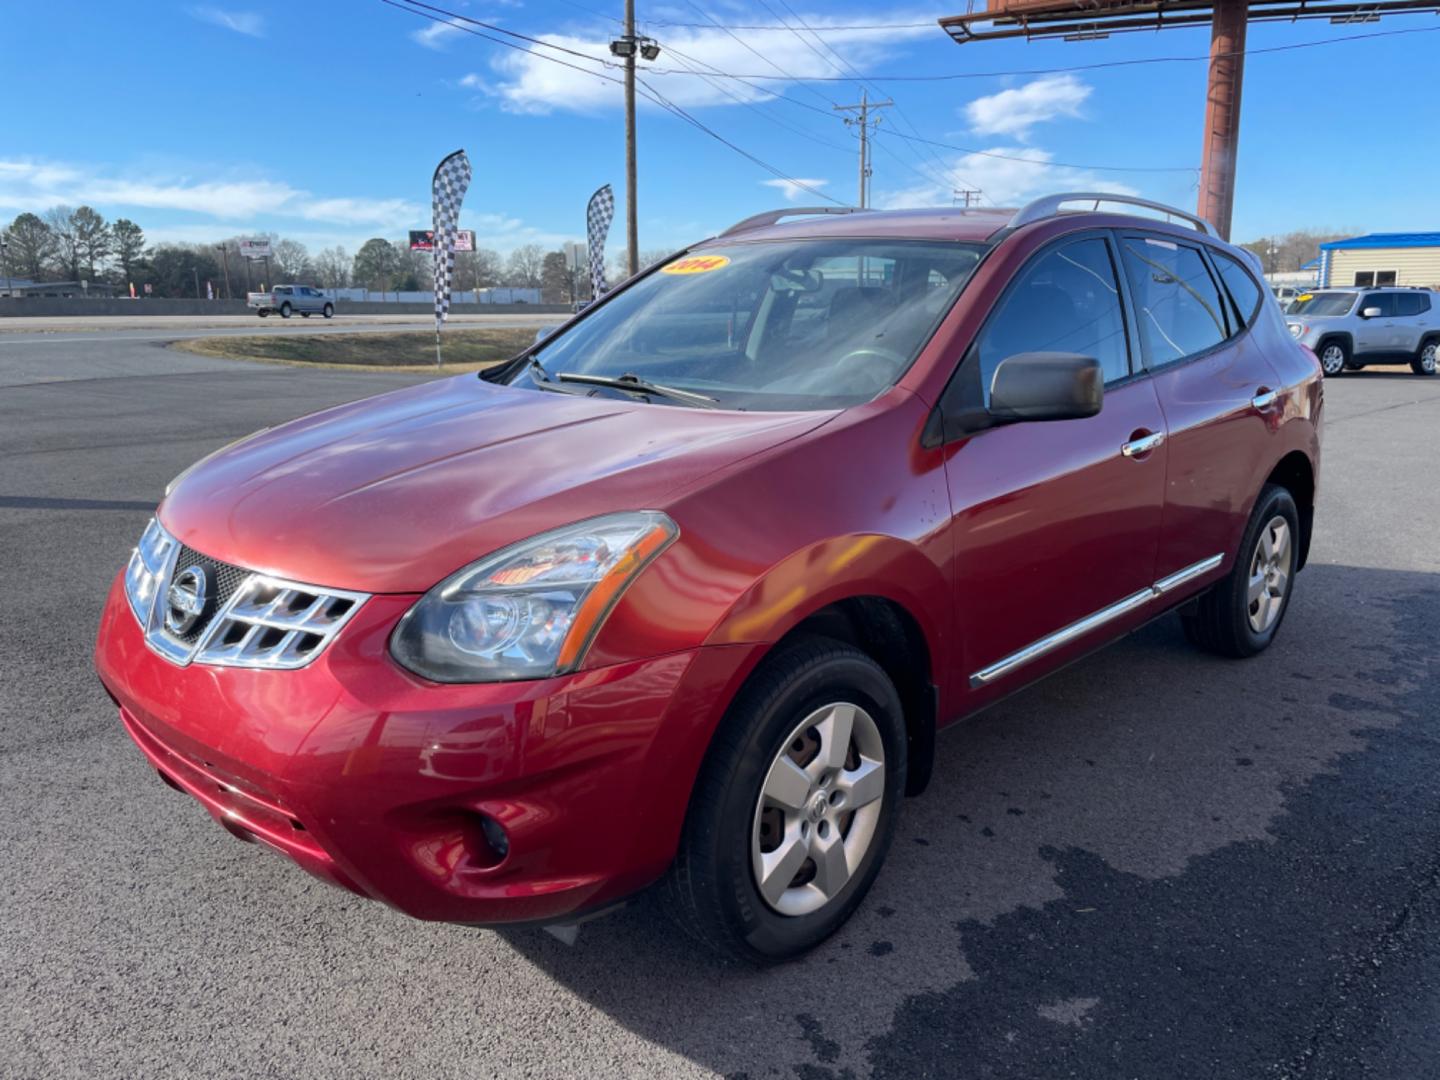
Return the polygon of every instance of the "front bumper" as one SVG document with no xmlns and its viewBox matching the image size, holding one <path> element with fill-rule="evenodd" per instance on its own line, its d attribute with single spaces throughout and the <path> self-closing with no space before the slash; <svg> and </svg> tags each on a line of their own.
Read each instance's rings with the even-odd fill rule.
<svg viewBox="0 0 1440 1080">
<path fill-rule="evenodd" d="M 147 648 L 117 578 L 106 603 L 95 654 L 96 668 L 133 739 L 166 781 L 190 794 L 233 834 L 272 846 L 321 878 L 420 918 L 479 924 L 561 920 L 611 903 L 655 880 L 673 858 L 695 774 L 724 708 L 759 653 L 756 645 L 709 647 L 533 682 L 444 686 L 420 680 L 388 658 L 388 635 L 415 596 L 372 597 L 318 659 L 297 671 L 266 671 L 196 665 L 180 669 Z M 509 851 L 500 859 L 481 828 L 484 816 L 502 825 Z"/>
</svg>

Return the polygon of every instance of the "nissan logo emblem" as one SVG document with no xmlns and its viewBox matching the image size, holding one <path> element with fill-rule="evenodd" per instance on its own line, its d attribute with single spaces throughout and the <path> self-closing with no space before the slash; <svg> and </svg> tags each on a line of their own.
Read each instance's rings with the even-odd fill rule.
<svg viewBox="0 0 1440 1080">
<path fill-rule="evenodd" d="M 204 567 L 191 566 L 176 574 L 165 595 L 165 626 L 174 635 L 183 636 L 191 631 L 203 616 L 209 600 L 210 588 L 209 576 Z"/>
</svg>

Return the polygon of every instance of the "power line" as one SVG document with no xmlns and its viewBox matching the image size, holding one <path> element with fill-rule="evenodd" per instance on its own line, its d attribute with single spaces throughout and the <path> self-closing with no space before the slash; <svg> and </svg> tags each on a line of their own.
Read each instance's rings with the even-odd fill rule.
<svg viewBox="0 0 1440 1080">
<path fill-rule="evenodd" d="M 1409 28 L 1339 36 L 1318 41 L 1296 43 L 1212 54 L 1185 55 L 1139 58 L 1063 66 L 1002 70 L 957 72 L 942 74 L 872 74 L 869 79 L 878 82 L 935 82 L 1072 73 L 1163 63 L 1208 62 L 1215 58 L 1234 56 L 1247 57 L 1320 47 L 1349 42 L 1415 34 L 1440 32 L 1439 26 Z M 851 76 L 806 76 L 805 82 L 853 82 Z M 773 75 L 728 73 L 730 77 L 763 81 L 777 81 L 782 77 Z M 653 74 L 677 73 L 665 69 L 651 68 Z"/>
<path fill-rule="evenodd" d="M 916 136 L 910 136 L 892 129 L 890 133 L 899 138 L 960 152 L 968 155 L 1034 164 L 1041 164 L 1092 171 L 1129 172 L 1195 172 L 1196 166 L 1172 166 L 1166 167 L 1102 165 L 1045 160 L 1013 154 L 969 148 Z"/>
<path fill-rule="evenodd" d="M 441 8 L 414 0 L 380 0 L 385 4 L 437 23 L 452 24 L 456 29 L 606 81 L 623 85 L 623 80 L 612 75 L 588 69 L 561 59 L 456 23 L 454 19 L 492 28 L 487 24 L 460 16 Z M 644 80 L 637 77 L 637 81 L 643 88 L 643 96 L 691 125 L 776 177 L 812 194 L 840 206 L 848 205 L 798 180 L 727 139 L 660 94 Z M 521 38 L 526 36 L 510 32 L 510 36 Z M 585 56 L 592 61 L 600 58 Z"/>
<path fill-rule="evenodd" d="M 938 28 L 938 16 L 937 19 L 923 22 L 878 23 L 866 24 L 826 25 L 813 28 L 819 32 L 836 32 L 866 30 Z M 752 31 L 781 30 L 789 29 L 786 25 L 766 24 L 723 24 L 715 23 L 711 25 L 726 29 Z M 697 28 L 706 28 L 706 24 L 702 24 L 663 20 L 647 20 L 648 25 L 658 27 L 692 29 Z"/>
</svg>

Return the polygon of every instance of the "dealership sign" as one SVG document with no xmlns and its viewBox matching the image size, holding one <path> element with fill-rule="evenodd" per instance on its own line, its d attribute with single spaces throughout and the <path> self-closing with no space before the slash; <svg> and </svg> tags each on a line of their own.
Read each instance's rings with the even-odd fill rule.
<svg viewBox="0 0 1440 1080">
<path fill-rule="evenodd" d="M 413 251 L 434 251 L 434 230 L 409 230 L 409 248 Z M 473 230 L 456 230 L 454 250 L 458 252 L 471 252 L 475 250 L 475 235 Z"/>
<path fill-rule="evenodd" d="M 240 255 L 245 258 L 253 259 L 260 258 L 269 258 L 272 254 L 270 241 L 266 239 L 253 240 L 249 239 L 240 239 L 238 243 Z"/>
</svg>

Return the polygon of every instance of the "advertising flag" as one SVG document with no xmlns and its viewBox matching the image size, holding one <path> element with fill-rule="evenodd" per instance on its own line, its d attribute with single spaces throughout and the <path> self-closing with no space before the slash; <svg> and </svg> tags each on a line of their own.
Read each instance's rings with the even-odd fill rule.
<svg viewBox="0 0 1440 1080">
<path fill-rule="evenodd" d="M 605 184 L 592 195 L 587 206 L 587 236 L 590 273 L 593 297 L 598 300 L 607 289 L 604 264 L 604 250 L 609 228 L 614 214 L 614 197 L 611 185 Z"/>
<path fill-rule="evenodd" d="M 448 314 L 460 209 L 472 176 L 470 162 L 462 148 L 444 158 L 435 171 L 432 181 L 434 281 L 437 352 L 437 367 L 440 363 L 439 339 L 440 329 Z"/>
</svg>

